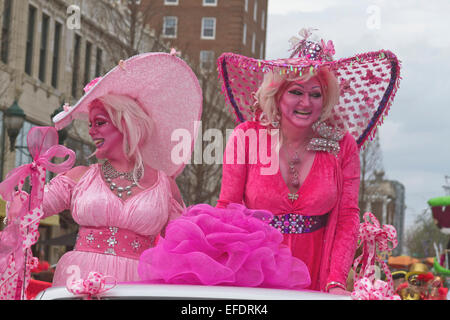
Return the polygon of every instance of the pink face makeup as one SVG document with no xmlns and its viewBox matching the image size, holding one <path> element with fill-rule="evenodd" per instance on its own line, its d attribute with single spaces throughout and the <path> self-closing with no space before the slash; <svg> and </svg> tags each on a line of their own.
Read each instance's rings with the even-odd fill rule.
<svg viewBox="0 0 450 320">
<path fill-rule="evenodd" d="M 288 85 L 280 97 L 279 104 L 282 122 L 284 121 L 288 121 L 295 126 L 301 128 L 312 126 L 312 124 L 318 120 L 321 114 L 323 105 L 323 96 L 321 87 L 318 79 L 316 77 L 304 82 L 296 81 L 288 84 Z"/>
<path fill-rule="evenodd" d="M 89 133 L 93 141 L 97 148 L 96 157 L 100 159 L 110 159 L 119 155 L 122 155 L 123 151 L 122 147 L 123 139 L 123 135 L 113 124 L 107 112 L 101 104 L 96 104 L 90 108 L 89 115 Z"/>
</svg>

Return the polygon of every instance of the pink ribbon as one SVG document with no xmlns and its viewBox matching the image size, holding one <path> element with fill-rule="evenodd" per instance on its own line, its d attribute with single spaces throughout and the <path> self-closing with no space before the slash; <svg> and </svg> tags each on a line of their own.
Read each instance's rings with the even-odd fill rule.
<svg viewBox="0 0 450 320">
<path fill-rule="evenodd" d="M 58 135 L 56 129 L 52 127 L 32 127 L 27 136 L 27 142 L 29 151 L 33 159 L 32 163 L 23 165 L 11 171 L 0 185 L 0 194 L 4 200 L 8 201 L 7 212 L 8 224 L 4 231 L 0 233 L 0 280 L 0 299 L 21 299 L 25 298 L 23 290 L 30 281 L 30 269 L 26 267 L 34 262 L 30 247 L 36 243 L 39 237 L 38 229 L 40 220 L 43 216 L 42 203 L 44 191 L 46 169 L 56 173 L 66 172 L 75 164 L 75 153 L 66 147 L 58 145 Z M 30 177 L 30 183 L 32 187 L 30 195 L 22 191 L 26 177 Z M 50 161 L 55 157 L 63 157 L 69 156 L 62 164 L 55 164 Z M 20 239 L 12 242 L 11 239 Z"/>
<path fill-rule="evenodd" d="M 371 212 L 366 212 L 363 217 L 364 221 L 360 226 L 359 239 L 362 250 L 362 254 L 356 258 L 353 265 L 353 269 L 355 276 L 355 297 L 359 296 L 364 297 L 370 296 L 371 298 L 380 297 L 394 297 L 394 288 L 392 276 L 387 265 L 377 254 L 377 250 L 389 252 L 393 250 L 398 245 L 396 228 L 391 225 L 383 225 L 382 227 L 376 217 Z M 386 276 L 387 282 L 375 279 L 375 271 L 374 267 L 376 262 L 380 264 Z M 355 272 L 360 264 L 360 273 Z M 379 294 L 375 294 L 378 290 Z"/>
<path fill-rule="evenodd" d="M 352 299 L 357 300 L 401 300 L 400 296 L 391 294 L 389 285 L 387 282 L 380 280 L 371 281 L 369 278 L 364 277 L 355 283 L 354 290 L 351 295 Z"/>
<path fill-rule="evenodd" d="M 85 279 L 74 280 L 67 285 L 67 290 L 73 294 L 78 295 L 86 295 L 88 300 L 91 300 L 93 296 L 96 296 L 107 291 L 111 289 L 116 286 L 116 281 L 113 277 L 109 276 L 105 276 L 98 272 L 90 272 L 87 278 Z M 106 287 L 108 278 L 114 281 L 108 288 Z"/>
</svg>

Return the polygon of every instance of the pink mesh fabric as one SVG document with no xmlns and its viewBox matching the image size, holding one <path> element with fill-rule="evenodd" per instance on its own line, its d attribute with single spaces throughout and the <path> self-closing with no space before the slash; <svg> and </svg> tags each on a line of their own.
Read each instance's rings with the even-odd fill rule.
<svg viewBox="0 0 450 320">
<path fill-rule="evenodd" d="M 310 286 L 310 277 L 306 265 L 299 259 L 293 257 L 288 247 L 281 244 L 283 237 L 276 229 L 266 223 L 272 218 L 269 212 L 261 210 L 248 210 L 244 206 L 233 204 L 225 209 L 214 208 L 205 204 L 192 206 L 179 218 L 173 221 L 168 225 L 165 238 L 161 238 L 156 246 L 144 252 L 141 257 L 138 269 L 139 276 L 146 282 L 155 283 L 237 286 L 294 289 L 302 289 Z"/>
</svg>

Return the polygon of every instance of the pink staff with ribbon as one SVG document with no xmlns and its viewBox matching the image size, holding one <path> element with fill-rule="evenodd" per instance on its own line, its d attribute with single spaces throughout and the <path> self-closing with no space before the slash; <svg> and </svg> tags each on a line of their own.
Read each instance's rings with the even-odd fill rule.
<svg viewBox="0 0 450 320">
<path fill-rule="evenodd" d="M 32 163 L 23 165 L 11 171 L 0 185 L 0 194 L 7 203 L 7 226 L 0 234 L 0 300 L 21 300 L 26 299 L 25 291 L 31 278 L 31 269 L 37 260 L 32 255 L 31 246 L 35 244 L 39 237 L 38 229 L 40 220 L 44 214 L 42 206 L 46 176 L 46 170 L 56 173 L 66 172 L 75 164 L 75 153 L 70 149 L 58 144 L 58 135 L 56 129 L 52 127 L 32 127 L 27 136 L 28 149 L 33 160 Z M 31 189 L 30 195 L 22 190 L 27 178 L 29 178 Z M 55 157 L 62 158 L 69 157 L 61 163 L 57 164 L 50 162 Z"/>
<path fill-rule="evenodd" d="M 356 258 L 353 265 L 354 277 L 354 290 L 351 297 L 356 300 L 400 300 L 399 296 L 394 294 L 394 285 L 391 273 L 387 265 L 377 254 L 377 249 L 381 252 L 390 252 L 398 245 L 396 228 L 391 225 L 383 225 L 382 227 L 376 217 L 371 212 L 366 212 L 363 217 L 364 221 L 360 226 L 359 239 L 362 250 L 362 254 Z M 381 266 L 386 276 L 387 282 L 375 278 L 375 265 L 377 262 Z M 360 266 L 359 274 L 356 270 Z"/>
</svg>

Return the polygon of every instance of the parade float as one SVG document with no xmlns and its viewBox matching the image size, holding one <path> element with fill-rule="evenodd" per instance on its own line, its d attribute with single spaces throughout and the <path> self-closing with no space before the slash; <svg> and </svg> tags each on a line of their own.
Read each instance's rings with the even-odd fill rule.
<svg viewBox="0 0 450 320">
<path fill-rule="evenodd" d="M 428 203 L 431 209 L 433 218 L 437 226 L 441 232 L 447 235 L 450 235 L 450 196 L 443 196 L 430 199 Z M 450 238 L 446 249 L 439 248 L 435 247 L 436 255 L 433 267 L 436 273 L 443 276 L 448 277 L 450 276 L 449 260 L 450 250 Z"/>
</svg>

